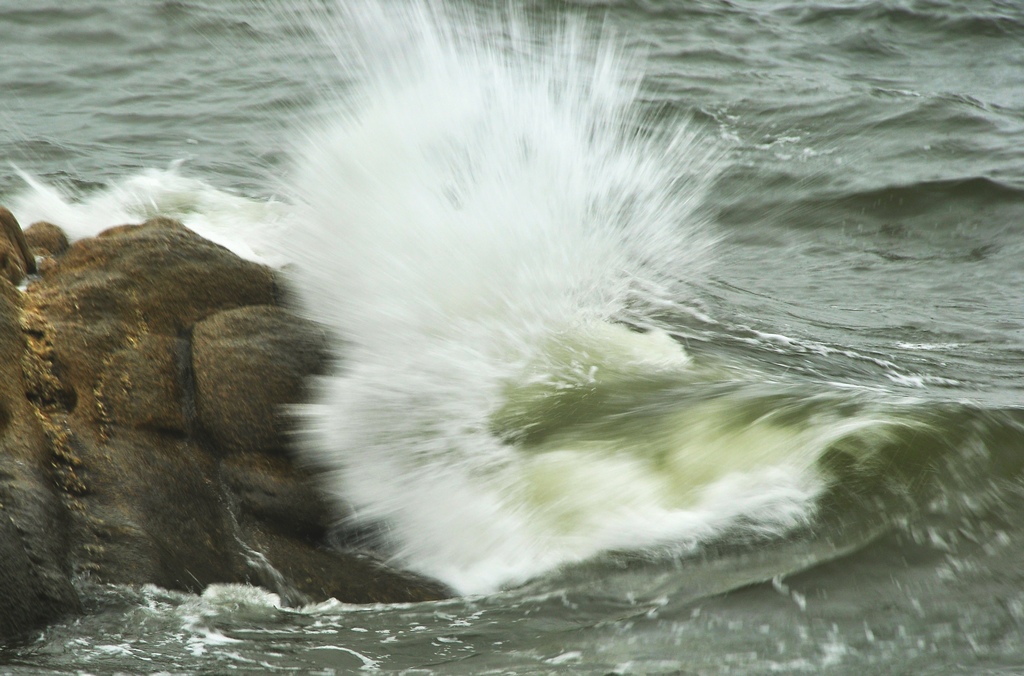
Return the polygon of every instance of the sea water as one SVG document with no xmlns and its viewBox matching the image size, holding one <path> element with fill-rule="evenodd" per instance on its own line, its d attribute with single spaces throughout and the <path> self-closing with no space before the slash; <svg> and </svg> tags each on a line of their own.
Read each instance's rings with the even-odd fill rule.
<svg viewBox="0 0 1024 676">
<path fill-rule="evenodd" d="M 320 484 L 351 526 L 377 531 L 376 553 L 454 586 L 459 598 L 430 604 L 360 607 L 332 602 L 295 610 L 255 587 L 213 586 L 199 598 L 161 590 L 83 586 L 90 614 L 53 627 L 5 657 L 11 671 L 320 671 L 722 673 L 1000 670 L 1021 667 L 1020 526 L 1024 323 L 1020 88 L 1014 85 L 1024 14 L 999 3 L 646 3 L 493 5 L 489 3 L 123 4 L 99 1 L 66 7 L 0 8 L 6 47 L 3 151 L 15 166 L 0 178 L 4 200 L 23 222 L 50 219 L 78 238 L 117 223 L 168 214 L 241 255 L 287 269 L 304 313 L 333 331 L 340 361 L 298 413 L 306 431 L 294 453 L 316 466 Z"/>
</svg>

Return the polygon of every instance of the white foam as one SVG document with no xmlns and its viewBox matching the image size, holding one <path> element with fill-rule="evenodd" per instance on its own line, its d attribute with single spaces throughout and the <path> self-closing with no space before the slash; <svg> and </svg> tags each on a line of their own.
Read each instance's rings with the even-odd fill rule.
<svg viewBox="0 0 1024 676">
<path fill-rule="evenodd" d="M 13 196 L 9 207 L 25 228 L 36 221 L 48 221 L 61 227 L 72 241 L 92 236 L 112 226 L 139 223 L 155 216 L 175 217 L 198 234 L 231 250 L 243 258 L 278 266 L 287 262 L 273 243 L 281 239 L 282 233 L 292 227 L 293 209 L 284 203 L 273 200 L 259 201 L 226 192 L 198 179 L 185 176 L 179 162 L 164 170 L 148 169 L 124 178 L 94 193 L 83 195 L 45 183 L 23 172 L 19 172 L 26 184 L 26 189 Z"/>
<path fill-rule="evenodd" d="M 644 389 L 647 382 L 689 378 L 690 358 L 668 335 L 655 329 L 641 336 L 614 323 L 620 321 L 656 329 L 655 313 L 687 298 L 687 281 L 700 275 L 712 236 L 694 212 L 715 165 L 704 139 L 684 127 L 650 138 L 638 133 L 638 67 L 608 38 L 572 21 L 553 30 L 532 29 L 519 17 L 446 16 L 436 4 L 345 4 L 340 25 L 322 24 L 323 33 L 339 30 L 337 53 L 360 55 L 349 67 L 359 85 L 309 133 L 310 142 L 300 151 L 292 184 L 305 212 L 286 243 L 307 313 L 331 326 L 345 345 L 345 364 L 323 381 L 316 402 L 301 409 L 309 436 L 307 454 L 324 470 L 328 491 L 360 520 L 386 523 L 397 560 L 468 593 L 487 591 L 612 548 L 691 544 L 743 516 L 770 531 L 782 531 L 807 517 L 809 501 L 820 487 L 809 469 L 826 436 L 817 427 L 804 436 L 770 425 L 737 425 L 728 412 L 712 407 L 663 415 L 646 435 L 630 419 L 624 431 L 600 436 L 593 427 L 566 425 L 543 443 L 519 443 L 513 437 L 551 419 L 553 404 Z"/>
</svg>

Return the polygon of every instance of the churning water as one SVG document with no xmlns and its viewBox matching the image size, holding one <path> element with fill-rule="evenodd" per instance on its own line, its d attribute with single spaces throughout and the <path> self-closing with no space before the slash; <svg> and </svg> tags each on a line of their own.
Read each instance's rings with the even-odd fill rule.
<svg viewBox="0 0 1024 676">
<path fill-rule="evenodd" d="M 290 610 L 261 590 L 216 585 L 199 598 L 154 589 L 84 587 L 93 611 L 7 653 L 7 669 L 71 671 L 384 671 L 535 673 L 997 672 L 1024 666 L 1021 508 L 1024 504 L 1024 233 L 1023 10 L 993 2 L 718 3 L 368 3 L 158 3 L 142 6 L 95 0 L 72 7 L 0 8 L 0 36 L 7 54 L 0 148 L 16 166 L 0 177 L 0 193 L 23 222 L 46 218 L 80 237 L 117 223 L 166 213 L 239 254 L 288 269 L 304 313 L 333 330 L 340 360 L 299 413 L 306 433 L 295 453 L 316 466 L 344 528 L 378 531 L 374 546 L 398 564 L 439 578 L 467 596 L 438 604 L 360 607 L 330 603 Z"/>
</svg>

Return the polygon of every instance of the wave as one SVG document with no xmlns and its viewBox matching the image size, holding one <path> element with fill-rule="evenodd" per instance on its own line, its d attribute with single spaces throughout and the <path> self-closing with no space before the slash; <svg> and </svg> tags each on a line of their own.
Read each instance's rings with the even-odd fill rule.
<svg viewBox="0 0 1024 676">
<path fill-rule="evenodd" d="M 699 214 L 704 192 L 721 163 L 713 147 L 685 126 L 646 135 L 638 104 L 639 66 L 608 36 L 571 20 L 546 31 L 517 16 L 449 15 L 433 4 L 404 4 L 400 9 L 361 4 L 321 23 L 322 33 L 341 30 L 336 49 L 355 87 L 308 132 L 291 182 L 303 215 L 283 246 L 297 263 L 292 272 L 305 312 L 336 332 L 339 358 L 334 374 L 320 382 L 316 401 L 299 409 L 306 433 L 304 454 L 319 467 L 348 527 L 378 526 L 396 560 L 466 592 L 488 591 L 612 549 L 685 548 L 739 523 L 750 533 L 779 534 L 807 520 L 826 479 L 817 460 L 837 445 L 872 447 L 906 422 L 876 413 L 798 415 L 772 398 L 726 387 L 736 373 L 691 359 L 664 319 L 686 304 L 710 257 L 714 235 Z"/>
<path fill-rule="evenodd" d="M 1024 188 L 1019 187 L 984 176 L 920 181 L 906 185 L 889 186 L 842 196 L 834 200 L 837 205 L 850 211 L 865 211 L 884 208 L 890 218 L 917 216 L 932 210 L 937 200 L 978 208 L 988 205 L 1001 204 L 1024 204 Z"/>
<path fill-rule="evenodd" d="M 1013 38 L 1024 34 L 1024 19 L 1018 9 L 996 4 L 989 7 L 951 3 L 913 3 L 909 6 L 901 6 L 886 2 L 867 2 L 846 6 L 807 4 L 799 3 L 784 9 L 784 13 L 796 16 L 800 24 L 811 26 L 836 23 L 868 23 L 875 22 L 889 26 L 908 26 L 922 32 L 933 32 L 956 39 L 963 39 L 968 36 L 978 36 L 994 38 Z"/>
<path fill-rule="evenodd" d="M 788 228 L 820 228 L 835 223 L 869 223 L 884 234 L 896 234 L 909 228 L 914 219 L 926 220 L 930 232 L 952 232 L 962 228 L 964 219 L 980 213 L 1006 212 L 1011 219 L 1024 208 L 1024 189 L 1014 183 L 985 176 L 971 176 L 917 181 L 873 187 L 856 187 L 808 189 L 797 176 L 778 171 L 739 169 L 731 172 L 721 186 L 722 192 L 736 194 L 735 198 L 718 198 L 721 204 L 716 211 L 716 219 L 733 227 L 769 221 L 783 224 Z M 755 208 L 743 201 L 743 191 L 753 179 L 768 186 L 779 196 L 774 199 L 761 201 Z M 981 229 L 989 227 L 1002 229 L 1003 219 L 989 216 L 978 223 Z M 936 203 L 944 204 L 944 212 L 936 217 Z"/>
</svg>

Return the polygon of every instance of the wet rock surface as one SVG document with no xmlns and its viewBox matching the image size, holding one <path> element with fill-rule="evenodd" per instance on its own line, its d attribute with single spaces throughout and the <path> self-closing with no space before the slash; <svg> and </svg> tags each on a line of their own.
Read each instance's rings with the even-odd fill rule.
<svg viewBox="0 0 1024 676">
<path fill-rule="evenodd" d="M 0 637 L 8 638 L 80 608 L 72 580 L 79 576 L 103 583 L 155 584 L 171 589 L 197 591 L 214 582 L 245 582 L 266 586 L 293 604 L 335 597 L 346 602 L 403 602 L 441 598 L 448 592 L 438 583 L 387 567 L 367 556 L 330 550 L 323 546 L 331 518 L 312 476 L 294 462 L 288 450 L 289 418 L 281 411 L 303 399 L 305 378 L 324 369 L 328 344 L 321 328 L 280 308 L 278 282 L 272 269 L 244 260 L 166 218 L 142 224 L 117 227 L 68 246 L 60 231 L 50 224 L 35 225 L 23 240 L 45 258 L 24 292 L 0 279 L 0 432 L 0 592 L 11 599 L 0 613 Z M 8 236 L 12 252 L 23 260 L 19 245 Z"/>
</svg>

